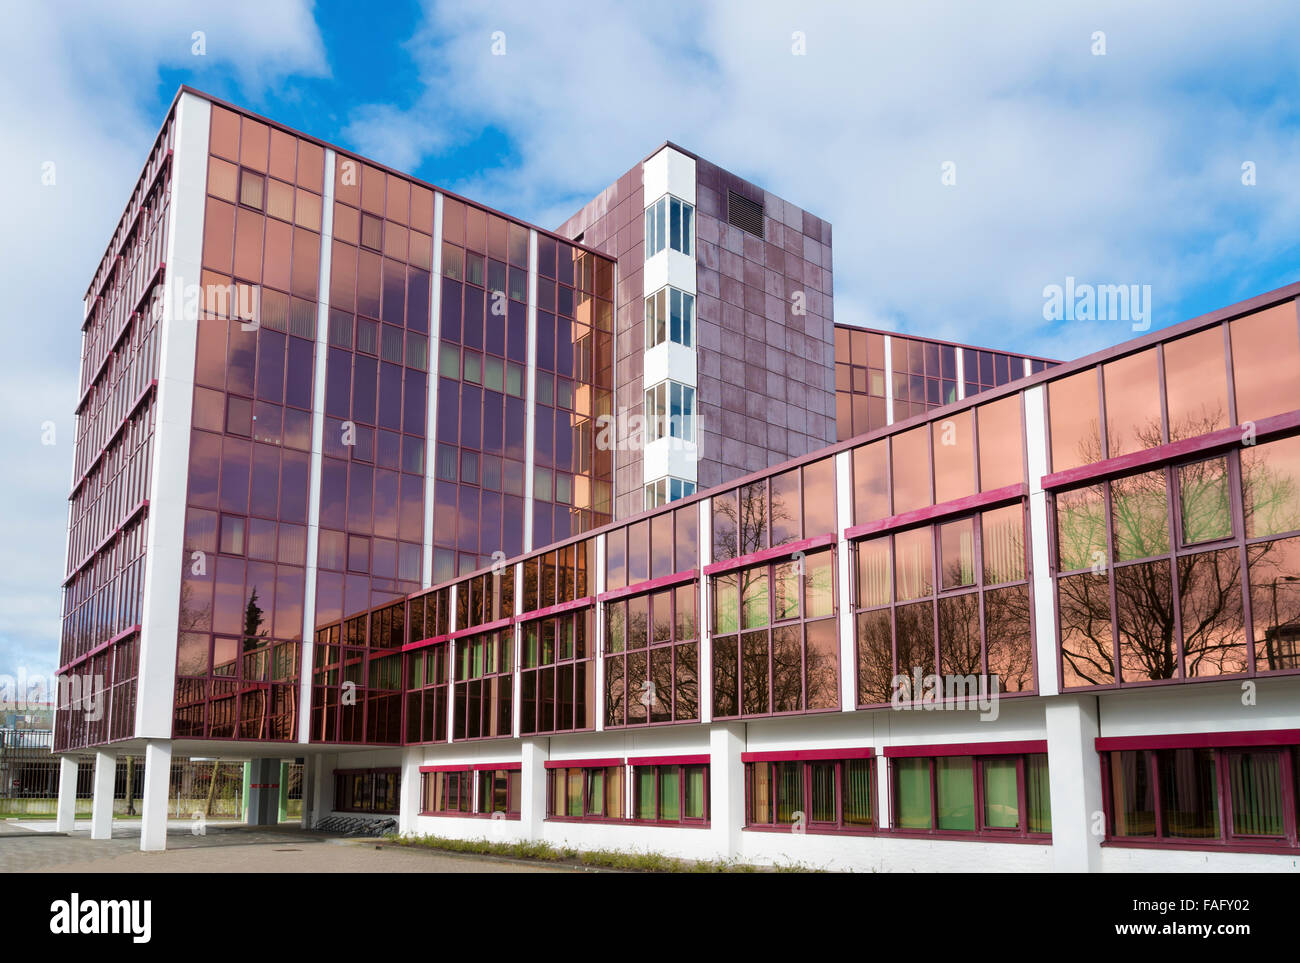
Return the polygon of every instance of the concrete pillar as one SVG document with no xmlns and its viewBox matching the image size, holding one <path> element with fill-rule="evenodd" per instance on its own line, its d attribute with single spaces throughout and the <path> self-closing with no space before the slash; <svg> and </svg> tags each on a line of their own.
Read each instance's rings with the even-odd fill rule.
<svg viewBox="0 0 1300 963">
<path fill-rule="evenodd" d="M 411 834 L 415 832 L 415 822 L 420 810 L 421 794 L 421 774 L 419 769 L 424 751 L 419 747 L 410 747 L 404 752 L 399 793 L 398 831 L 403 834 Z"/>
<path fill-rule="evenodd" d="M 94 778 L 91 829 L 91 839 L 111 839 L 116 767 L 116 755 L 111 752 L 100 750 L 96 752 Z"/>
<path fill-rule="evenodd" d="M 56 830 L 60 832 L 72 832 L 75 824 L 76 794 L 78 770 L 78 759 L 71 755 L 62 755 L 59 760 L 59 783 L 56 819 Z"/>
<path fill-rule="evenodd" d="M 710 828 L 715 856 L 719 858 L 734 858 L 740 853 L 741 833 L 745 820 L 744 805 L 744 767 L 741 757 L 745 747 L 745 724 L 737 722 L 720 722 L 714 724 L 710 731 Z"/>
<path fill-rule="evenodd" d="M 278 814 L 277 822 L 287 822 L 289 770 L 290 762 L 282 760 L 280 764 L 279 775 L 279 787 L 277 804 Z"/>
<path fill-rule="evenodd" d="M 168 803 L 171 768 L 171 743 L 166 740 L 151 740 L 146 743 L 145 756 L 144 786 L 142 794 L 141 840 L 140 847 L 142 851 L 163 851 L 166 847 Z"/>
<path fill-rule="evenodd" d="M 330 813 L 333 809 L 334 776 L 333 771 L 337 763 L 337 754 L 323 754 L 316 757 L 315 774 L 313 785 L 313 824 Z"/>
<path fill-rule="evenodd" d="M 547 775 L 544 763 L 549 759 L 549 738 L 523 739 L 521 747 L 521 760 L 520 833 L 522 838 L 530 840 L 541 840 L 546 810 Z"/>
<path fill-rule="evenodd" d="M 278 759 L 259 758 L 251 761 L 248 766 L 249 780 L 248 806 L 246 823 L 251 826 L 273 826 L 278 824 L 279 819 L 280 763 Z"/>
<path fill-rule="evenodd" d="M 302 829 L 308 829 L 312 826 L 315 800 L 314 784 L 317 777 L 316 757 L 308 755 L 303 757 L 303 768 L 301 786 L 302 801 L 300 815 L 300 825 Z"/>
<path fill-rule="evenodd" d="M 1101 850 L 1101 828 L 1102 798 L 1100 759 L 1095 747 L 1095 740 L 1099 734 L 1099 714 L 1096 696 L 1072 695 L 1049 698 L 1045 704 L 1045 721 L 1047 733 L 1054 870 L 1060 872 L 1096 872 L 1100 870 Z"/>
</svg>

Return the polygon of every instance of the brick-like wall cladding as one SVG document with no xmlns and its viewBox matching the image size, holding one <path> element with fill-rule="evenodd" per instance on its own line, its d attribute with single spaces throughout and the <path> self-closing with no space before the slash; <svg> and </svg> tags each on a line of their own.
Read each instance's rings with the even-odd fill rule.
<svg viewBox="0 0 1300 963">
<path fill-rule="evenodd" d="M 644 347 L 644 295 L 643 286 L 644 240 L 642 169 L 639 163 L 557 228 L 557 233 L 576 239 L 618 259 L 618 277 L 615 316 L 615 411 L 618 427 L 614 480 L 614 512 L 616 518 L 625 518 L 644 509 L 642 459 L 640 447 L 626 436 L 630 416 L 643 414 L 644 394 L 642 363 Z"/>
<path fill-rule="evenodd" d="M 699 415 L 699 487 L 710 487 L 836 442 L 831 224 L 696 156 L 697 184 L 696 240 L 697 278 L 697 407 Z M 643 415 L 643 285 L 644 237 L 642 175 L 640 163 L 562 224 L 557 232 L 617 257 L 619 272 L 616 318 L 616 415 Z M 625 417 L 621 422 L 615 472 L 615 514 L 620 519 L 643 511 L 641 453 L 624 435 Z M 764 205 L 764 239 L 727 224 L 728 190 Z M 804 292 L 804 314 L 794 314 L 795 292 Z"/>
<path fill-rule="evenodd" d="M 704 160 L 697 158 L 697 291 L 699 443 L 699 487 L 707 488 L 836 442 L 831 224 Z M 728 223 L 728 191 L 764 205 L 764 237 L 760 239 Z M 796 292 L 804 292 L 804 314 L 794 313 Z"/>
</svg>

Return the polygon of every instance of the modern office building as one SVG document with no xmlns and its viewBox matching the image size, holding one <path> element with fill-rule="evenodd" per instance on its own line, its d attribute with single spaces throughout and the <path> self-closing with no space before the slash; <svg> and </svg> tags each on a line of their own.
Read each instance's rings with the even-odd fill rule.
<svg viewBox="0 0 1300 963">
<path fill-rule="evenodd" d="M 397 815 L 402 831 L 857 869 L 1101 870 L 1295 868 L 1300 852 L 1300 284 L 1066 363 L 860 329 L 833 320 L 830 224 L 673 145 L 664 144 L 554 232 L 526 224 L 186 88 L 179 93 L 87 296 L 56 733 L 65 785 L 75 784 L 75 752 L 98 752 L 93 836 L 109 835 L 114 758 L 145 756 L 142 847 L 164 847 L 170 753 L 252 758 L 250 821 L 273 819 L 280 759 L 306 760 L 305 822 L 339 812 Z"/>
</svg>

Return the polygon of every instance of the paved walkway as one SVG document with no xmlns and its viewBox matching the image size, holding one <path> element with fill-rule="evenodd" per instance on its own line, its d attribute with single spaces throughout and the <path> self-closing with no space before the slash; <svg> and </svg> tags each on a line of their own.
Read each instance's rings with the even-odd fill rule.
<svg viewBox="0 0 1300 963">
<path fill-rule="evenodd" d="M 89 821 L 78 821 L 72 834 L 57 834 L 52 820 L 25 821 L 0 821 L 0 872 L 57 872 L 61 873 L 138 872 L 345 872 L 534 873 L 583 871 L 544 864 L 380 845 L 378 841 L 343 840 L 291 827 L 248 827 L 238 823 L 208 824 L 205 836 L 192 835 L 188 821 L 169 821 L 168 848 L 164 853 L 139 851 L 139 821 L 114 821 L 112 840 L 90 840 Z"/>
</svg>

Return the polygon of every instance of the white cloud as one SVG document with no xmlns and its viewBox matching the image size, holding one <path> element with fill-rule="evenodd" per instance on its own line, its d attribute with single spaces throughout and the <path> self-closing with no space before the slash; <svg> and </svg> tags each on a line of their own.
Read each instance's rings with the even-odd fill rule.
<svg viewBox="0 0 1300 963">
<path fill-rule="evenodd" d="M 1084 282 L 1151 284 L 1158 325 L 1171 322 L 1187 293 L 1209 285 L 1243 297 L 1293 278 L 1270 267 L 1300 228 L 1300 139 L 1290 95 L 1298 69 L 1290 44 L 1300 11 L 1281 3 L 1090 4 L 1087 10 L 1022 4 L 795 5 L 787 3 L 667 4 L 614 6 L 571 2 L 490 6 L 466 1 L 428 4 L 425 26 L 410 44 L 426 86 L 412 111 L 385 113 L 384 135 L 393 154 L 403 129 L 424 132 L 440 120 L 460 139 L 491 125 L 512 136 L 513 157 L 448 187 L 551 226 L 668 138 L 832 221 L 835 231 L 836 317 L 1068 358 L 1132 336 L 1127 322 L 1054 328 L 1042 321 L 1043 287 L 1071 275 Z M 1249 159 L 1259 166 L 1258 186 L 1242 186 L 1240 164 Z M 957 186 L 940 184 L 943 162 L 956 162 Z M 506 56 L 492 55 L 492 33 L 506 34 Z M 1093 56 L 1093 33 L 1106 32 L 1106 56 Z M 806 56 L 790 53 L 796 29 L 806 36 Z M 413 134 L 407 157 L 428 153 Z"/>
<path fill-rule="evenodd" d="M 7 228 L 0 236 L 0 328 L 4 341 L 0 398 L 0 447 L 7 467 L 0 488 L 0 674 L 24 664 L 31 671 L 49 671 L 57 660 L 67 509 L 74 439 L 82 298 L 164 116 L 157 105 L 160 68 L 185 68 L 201 84 L 206 71 L 230 71 L 248 96 L 257 97 L 289 75 L 325 71 L 323 47 L 307 3 L 232 3 L 221 6 L 151 0 L 130 5 L 25 3 L 8 7 L 0 42 L 0 104 L 5 146 L 0 155 L 0 200 Z M 41 445 L 41 424 L 55 421 L 56 445 Z M 206 55 L 193 56 L 193 31 L 205 31 Z M 46 162 L 53 163 L 54 184 L 41 184 Z"/>
</svg>

